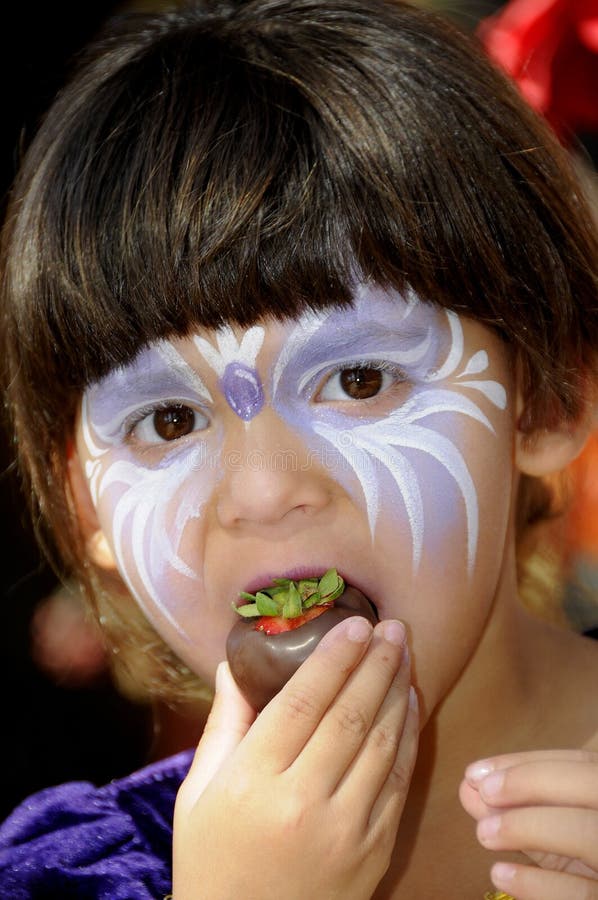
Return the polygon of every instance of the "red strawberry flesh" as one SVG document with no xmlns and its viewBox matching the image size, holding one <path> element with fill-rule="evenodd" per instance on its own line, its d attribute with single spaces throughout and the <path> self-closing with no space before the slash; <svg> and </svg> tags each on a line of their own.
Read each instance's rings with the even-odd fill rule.
<svg viewBox="0 0 598 900">
<path fill-rule="evenodd" d="M 281 616 L 263 616 L 258 619 L 254 626 L 254 630 L 261 631 L 268 635 L 276 635 L 293 630 L 316 618 L 334 605 L 333 602 L 312 607 L 300 615 L 292 618 L 285 618 Z"/>
</svg>

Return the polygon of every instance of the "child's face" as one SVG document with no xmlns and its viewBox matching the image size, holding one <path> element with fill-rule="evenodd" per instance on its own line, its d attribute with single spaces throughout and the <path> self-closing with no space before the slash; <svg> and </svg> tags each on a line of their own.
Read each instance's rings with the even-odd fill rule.
<svg viewBox="0 0 598 900">
<path fill-rule="evenodd" d="M 475 647 L 500 576 L 512 494 L 512 391 L 510 369 L 502 343 L 483 325 L 366 284 L 357 291 L 353 308 L 315 313 L 282 324 L 269 321 L 247 329 L 236 328 L 154 343 L 127 366 L 88 389 L 82 404 L 77 443 L 100 524 L 122 577 L 157 630 L 191 668 L 211 680 L 236 615 L 231 607 L 241 590 L 253 592 L 275 577 L 319 575 L 332 566 L 373 601 L 381 618 L 398 617 L 408 623 L 418 682 L 430 704 L 442 697 Z"/>
</svg>

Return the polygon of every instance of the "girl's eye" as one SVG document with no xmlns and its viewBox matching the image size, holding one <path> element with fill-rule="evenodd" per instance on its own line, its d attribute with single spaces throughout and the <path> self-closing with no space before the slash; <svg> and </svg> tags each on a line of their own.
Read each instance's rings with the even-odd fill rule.
<svg viewBox="0 0 598 900">
<path fill-rule="evenodd" d="M 355 366 L 332 373 L 327 379 L 319 391 L 316 400 L 321 401 L 345 401 L 349 399 L 358 400 L 365 400 L 374 397 L 389 387 L 394 381 L 398 380 L 398 375 L 373 366 Z"/>
<path fill-rule="evenodd" d="M 197 430 L 207 427 L 208 422 L 205 416 L 185 404 L 170 404 L 149 412 L 134 425 L 130 433 L 139 441 L 145 443 L 171 442 L 181 438 Z"/>
</svg>

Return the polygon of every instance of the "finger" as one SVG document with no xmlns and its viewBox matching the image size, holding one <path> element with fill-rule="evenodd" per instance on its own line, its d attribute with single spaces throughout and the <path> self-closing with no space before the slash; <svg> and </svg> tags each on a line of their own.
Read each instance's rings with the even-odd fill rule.
<svg viewBox="0 0 598 900">
<path fill-rule="evenodd" d="M 393 845 L 408 792 L 416 760 L 419 737 L 419 708 L 415 689 L 411 687 L 408 694 L 408 704 L 404 725 L 395 759 L 372 807 L 369 818 L 369 825 L 375 833 L 387 835 L 392 838 Z"/>
<path fill-rule="evenodd" d="M 528 806 L 535 805 L 563 806 L 598 809 L 598 764 L 577 761 L 563 761 L 559 759 L 539 762 L 527 763 L 493 771 L 478 784 L 480 798 L 487 807 Z"/>
<path fill-rule="evenodd" d="M 558 761 L 567 762 L 583 762 L 598 765 L 598 753 L 581 749 L 553 749 L 538 751 L 527 751 L 496 756 L 476 761 L 468 766 L 465 772 L 465 778 L 473 787 L 477 785 L 492 772 L 527 763 Z"/>
<path fill-rule="evenodd" d="M 343 686 L 366 652 L 372 637 L 373 629 L 371 623 L 362 617 L 353 616 L 340 622 L 324 636 L 308 659 L 304 662 L 274 699 L 264 708 L 247 737 L 246 748 L 257 766 L 263 760 L 270 772 L 279 773 L 286 770 L 298 756 Z"/>
<path fill-rule="evenodd" d="M 347 808 L 362 809 L 367 823 L 375 800 L 386 781 L 395 763 L 408 709 L 410 686 L 410 662 L 407 647 L 403 644 L 398 670 L 391 679 L 378 710 L 362 743 L 336 788 L 335 794 L 339 801 L 345 803 Z M 370 804 L 364 804 L 369 796 Z"/>
<path fill-rule="evenodd" d="M 213 704 L 189 772 L 185 780 L 187 795 L 191 803 L 197 799 L 225 761 L 237 747 L 255 720 L 256 713 L 241 694 L 230 672 L 228 664 L 224 662 L 219 665 L 216 675 L 216 690 Z"/>
<path fill-rule="evenodd" d="M 405 653 L 405 629 L 401 622 L 385 621 L 376 626 L 368 650 L 338 693 L 302 751 L 288 771 L 300 779 L 308 778 L 313 771 L 319 771 L 318 786 L 324 795 L 331 795 L 368 739 L 373 723 L 396 676 Z M 408 683 L 406 678 L 403 687 L 406 709 L 407 701 Z M 396 743 L 393 748 L 391 762 L 396 752 Z M 392 735 L 393 743 L 397 736 Z"/>
<path fill-rule="evenodd" d="M 542 807 L 526 807 L 506 810 L 478 821 L 477 830 L 478 841 L 489 850 L 516 850 L 526 852 L 540 852 L 544 854 L 555 854 L 580 860 L 593 869 L 598 871 L 598 843 L 595 838 L 598 833 L 598 811 L 563 807 L 554 808 Z"/>
<path fill-rule="evenodd" d="M 478 789 L 470 784 L 467 780 L 463 779 L 459 787 L 459 799 L 466 812 L 475 820 L 479 820 L 493 814 L 497 809 L 488 805 L 484 802 Z"/>
<path fill-rule="evenodd" d="M 551 871 L 523 865 L 501 862 L 494 865 L 491 870 L 491 878 L 494 885 L 497 889 L 517 898 L 517 900 L 561 900 L 568 898 L 579 900 L 598 900 L 598 882 L 565 873 Z"/>
</svg>

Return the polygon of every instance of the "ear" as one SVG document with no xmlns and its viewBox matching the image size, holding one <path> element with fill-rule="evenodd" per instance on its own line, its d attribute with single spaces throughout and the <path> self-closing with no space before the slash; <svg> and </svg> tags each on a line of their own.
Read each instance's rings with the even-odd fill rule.
<svg viewBox="0 0 598 900">
<path fill-rule="evenodd" d="M 593 413 L 593 404 L 587 403 L 586 408 L 580 417 L 575 421 L 565 420 L 552 428 L 538 429 L 531 434 L 517 426 L 515 449 L 515 461 L 518 468 L 523 474 L 540 477 L 553 474 L 564 469 L 581 453 L 590 434 L 594 430 L 596 423 Z"/>
<path fill-rule="evenodd" d="M 108 571 L 116 571 L 116 566 L 113 554 L 105 535 L 100 526 L 80 457 L 75 447 L 69 452 L 68 467 L 68 482 L 73 511 L 78 523 L 85 542 L 85 548 L 89 560 L 97 566 Z"/>
</svg>

